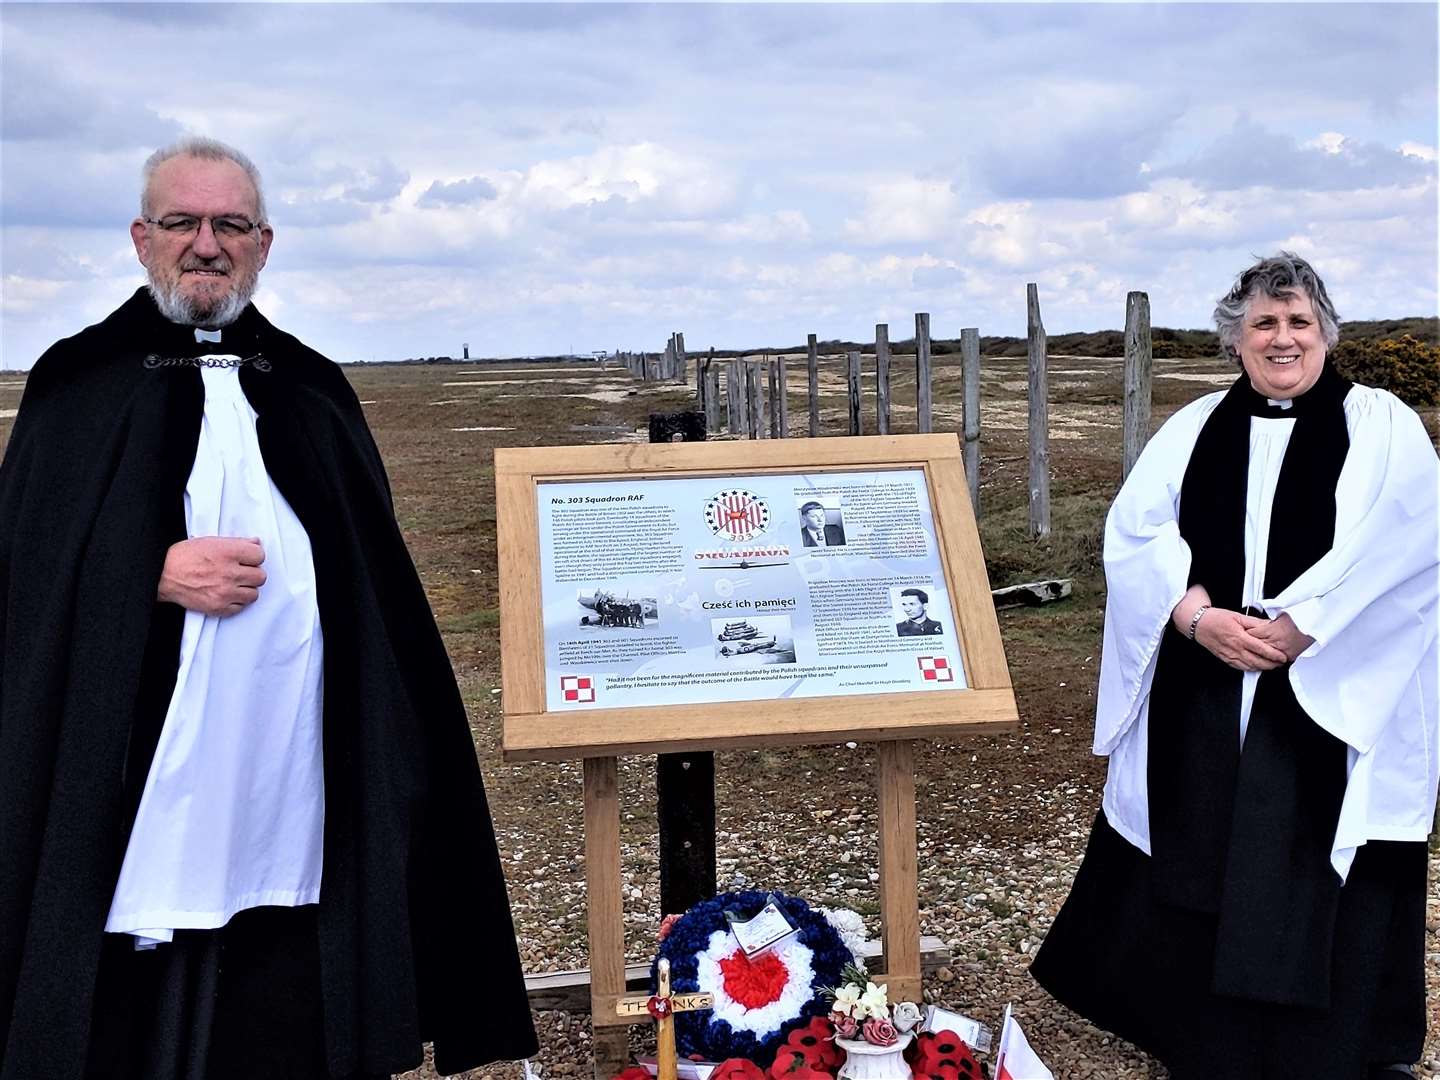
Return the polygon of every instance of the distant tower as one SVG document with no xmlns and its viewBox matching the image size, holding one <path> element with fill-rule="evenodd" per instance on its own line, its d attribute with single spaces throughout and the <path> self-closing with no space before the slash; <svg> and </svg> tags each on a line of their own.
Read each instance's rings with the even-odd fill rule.
<svg viewBox="0 0 1440 1080">
<path fill-rule="evenodd" d="M 468 343 L 462 343 L 463 359 L 468 360 L 469 358 L 469 348 Z"/>
</svg>

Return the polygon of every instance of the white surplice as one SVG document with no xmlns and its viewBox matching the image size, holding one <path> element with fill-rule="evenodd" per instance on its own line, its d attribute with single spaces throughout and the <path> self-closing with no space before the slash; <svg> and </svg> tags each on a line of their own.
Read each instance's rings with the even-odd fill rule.
<svg viewBox="0 0 1440 1080">
<path fill-rule="evenodd" d="M 1274 617 L 1287 612 L 1300 630 L 1316 640 L 1293 663 L 1288 676 L 1297 700 L 1315 722 L 1348 745 L 1348 779 L 1331 853 L 1332 866 L 1344 880 L 1359 846 L 1369 840 L 1424 841 L 1433 825 L 1440 766 L 1440 660 L 1437 656 L 1437 599 L 1440 595 L 1440 462 L 1416 413 L 1386 391 L 1356 385 L 1343 402 L 1351 444 L 1337 484 L 1335 541 L 1331 550 L 1275 597 L 1260 596 L 1274 491 L 1294 421 L 1252 417 L 1246 515 L 1244 599 Z M 1111 759 L 1102 803 L 1110 826 L 1141 850 L 1151 853 L 1147 783 L 1149 698 L 1162 634 L 1187 587 L 1191 556 L 1177 525 L 1183 476 L 1200 429 L 1225 394 L 1217 391 L 1183 407 L 1151 438 L 1106 518 L 1104 557 L 1108 590 L 1093 752 Z M 1245 674 L 1235 736 L 1242 741 L 1258 674 Z"/>
<path fill-rule="evenodd" d="M 240 388 L 238 368 L 204 367 L 205 407 L 195 461 L 184 493 L 188 536 L 260 537 L 267 577 L 256 601 L 231 617 L 214 618 L 190 610 L 185 613 L 177 678 L 130 837 L 105 930 L 136 935 L 137 945 L 171 940 L 173 930 L 220 928 L 238 911 L 257 906 L 297 906 L 319 900 L 324 810 L 321 744 L 322 640 L 311 546 L 304 528 L 265 470 L 256 430 L 256 415 Z"/>
</svg>

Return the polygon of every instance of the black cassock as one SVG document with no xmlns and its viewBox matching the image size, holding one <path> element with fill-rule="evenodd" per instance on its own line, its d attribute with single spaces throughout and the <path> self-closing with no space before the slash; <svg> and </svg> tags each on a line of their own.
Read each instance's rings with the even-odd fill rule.
<svg viewBox="0 0 1440 1080">
<path fill-rule="evenodd" d="M 197 368 L 162 363 L 195 352 L 192 330 L 165 321 L 143 288 L 105 321 L 51 347 L 32 370 L 0 472 L 0 983 L 0 1080 L 79 1077 L 84 1069 L 105 918 L 176 673 L 183 611 L 154 599 L 167 548 L 185 536 L 183 493 L 195 455 L 205 396 Z M 225 349 L 251 359 L 240 371 L 268 472 L 312 540 L 325 653 L 323 737 L 325 813 L 322 891 L 316 916 L 326 1053 L 332 1074 L 401 1072 L 419 1065 L 422 1041 L 434 1041 L 437 1067 L 446 1073 L 534 1053 L 536 1046 L 494 835 L 466 715 L 445 650 L 396 522 L 384 470 L 356 397 L 338 366 L 270 324 L 252 306 L 224 333 Z"/>
</svg>

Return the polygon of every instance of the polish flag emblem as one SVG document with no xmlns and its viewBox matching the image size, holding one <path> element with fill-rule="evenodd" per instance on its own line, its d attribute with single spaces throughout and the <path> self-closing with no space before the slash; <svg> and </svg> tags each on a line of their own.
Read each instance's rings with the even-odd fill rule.
<svg viewBox="0 0 1440 1080">
<path fill-rule="evenodd" d="M 950 665 L 947 657 L 917 656 L 917 663 L 923 678 L 927 681 L 946 682 L 954 682 L 954 671 Z"/>
<path fill-rule="evenodd" d="M 561 676 L 561 686 L 563 698 L 566 703 L 586 703 L 595 701 L 595 692 L 592 677 L 584 676 Z"/>
</svg>

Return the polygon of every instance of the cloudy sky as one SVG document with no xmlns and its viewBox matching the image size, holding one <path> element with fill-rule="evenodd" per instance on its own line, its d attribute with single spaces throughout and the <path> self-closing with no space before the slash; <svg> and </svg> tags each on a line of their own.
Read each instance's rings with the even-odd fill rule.
<svg viewBox="0 0 1440 1080">
<path fill-rule="evenodd" d="M 215 135 L 247 150 L 263 170 L 277 239 L 256 300 L 271 318 L 339 361 L 442 354 L 517 355 L 620 347 L 660 349 L 673 329 L 693 348 L 795 343 L 807 334 L 869 340 L 878 321 L 907 338 L 917 310 L 931 311 L 934 334 L 1024 333 L 1024 283 L 1037 280 L 1050 332 L 1121 326 L 1126 291 L 1147 289 L 1157 325 L 1207 326 L 1215 298 L 1254 254 L 1290 247 L 1316 262 L 1345 318 L 1437 313 L 1437 9 L 1435 4 L 648 5 L 3 4 L 0 194 L 4 366 L 25 368 L 48 343 L 105 314 L 143 281 L 125 229 L 136 211 L 139 167 L 151 149 L 187 132 Z"/>
</svg>

